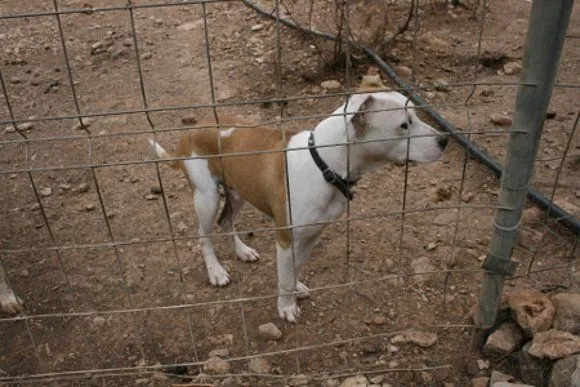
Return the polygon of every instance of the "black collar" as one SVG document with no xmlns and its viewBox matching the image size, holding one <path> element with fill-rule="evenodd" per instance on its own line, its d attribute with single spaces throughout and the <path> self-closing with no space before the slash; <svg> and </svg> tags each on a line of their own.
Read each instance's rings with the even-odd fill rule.
<svg viewBox="0 0 580 387">
<path fill-rule="evenodd" d="M 329 167 L 320 156 L 315 147 L 314 136 L 313 132 L 311 132 L 308 141 L 309 150 L 313 160 L 322 173 L 325 180 L 330 184 L 334 185 L 348 200 L 352 200 L 354 196 L 350 189 L 358 181 L 351 181 L 343 178 L 329 168 Z"/>
</svg>

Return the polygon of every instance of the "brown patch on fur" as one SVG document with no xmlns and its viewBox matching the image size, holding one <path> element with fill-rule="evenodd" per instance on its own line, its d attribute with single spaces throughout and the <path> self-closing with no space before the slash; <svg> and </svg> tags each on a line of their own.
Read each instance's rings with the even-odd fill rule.
<svg viewBox="0 0 580 387">
<path fill-rule="evenodd" d="M 210 173 L 230 188 L 235 190 L 256 208 L 274 219 L 276 227 L 288 227 L 286 195 L 285 156 L 284 150 L 290 137 L 296 133 L 287 131 L 285 142 L 281 131 L 251 124 L 237 118 L 225 117 L 219 117 L 220 130 L 214 120 L 203 121 L 198 124 L 207 128 L 193 129 L 182 136 L 176 152 L 176 157 L 208 156 L 208 165 Z M 277 230 L 277 236 L 278 242 L 282 248 L 289 248 L 291 240 L 291 232 L 287 230 Z M 181 168 L 189 179 L 182 160 L 176 162 L 177 168 Z M 222 132 L 233 128 L 237 128 L 226 136 L 217 137 Z M 227 155 L 247 152 L 273 152 L 242 155 Z M 190 180 L 193 190 L 195 185 Z"/>
</svg>

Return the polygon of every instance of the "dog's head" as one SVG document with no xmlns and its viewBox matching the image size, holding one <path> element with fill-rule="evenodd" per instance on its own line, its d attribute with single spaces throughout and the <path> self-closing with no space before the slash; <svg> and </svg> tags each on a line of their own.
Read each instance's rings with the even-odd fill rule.
<svg viewBox="0 0 580 387">
<path fill-rule="evenodd" d="M 447 137 L 442 135 L 433 128 L 419 119 L 415 111 L 414 104 L 403 95 L 393 91 L 386 91 L 378 75 L 368 75 L 363 78 L 360 89 L 364 93 L 352 95 L 349 100 L 346 108 L 350 134 L 365 157 L 377 161 L 389 161 L 402 162 L 406 160 L 424 163 L 434 162 L 440 158 L 447 144 Z"/>
</svg>

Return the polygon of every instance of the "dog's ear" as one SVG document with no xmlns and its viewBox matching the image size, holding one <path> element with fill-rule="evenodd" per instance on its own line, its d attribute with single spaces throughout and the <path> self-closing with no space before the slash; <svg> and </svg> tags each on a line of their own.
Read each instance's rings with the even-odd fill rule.
<svg viewBox="0 0 580 387">
<path fill-rule="evenodd" d="M 374 99 L 372 94 L 356 94 L 350 97 L 348 109 L 349 113 L 355 113 L 348 116 L 347 121 L 352 123 L 355 131 L 355 138 L 361 138 L 365 133 L 367 125 L 367 117 L 374 104 Z"/>
</svg>

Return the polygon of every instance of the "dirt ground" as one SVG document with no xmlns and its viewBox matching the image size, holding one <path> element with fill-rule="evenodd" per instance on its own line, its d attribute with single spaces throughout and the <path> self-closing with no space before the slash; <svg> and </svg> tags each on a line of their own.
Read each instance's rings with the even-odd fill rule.
<svg viewBox="0 0 580 387">
<path fill-rule="evenodd" d="M 231 257 L 228 237 L 216 237 L 216 251 L 231 273 L 232 284 L 218 289 L 209 285 L 197 239 L 190 189 L 178 171 L 142 161 L 152 159 L 146 142 L 153 127 L 156 139 L 170 150 L 176 143 L 176 129 L 213 114 L 202 5 L 191 4 L 134 10 L 134 19 L 143 83 L 141 87 L 129 11 L 125 10 L 62 14 L 60 18 L 76 96 L 72 92 L 55 15 L 0 20 L 0 68 L 9 100 L 0 99 L 0 212 L 0 258 L 18 295 L 24 300 L 26 320 L 0 319 L 0 383 L 17 380 L 17 376 L 46 375 L 34 382 L 44 385 L 164 385 L 194 378 L 212 350 L 227 347 L 234 374 L 246 374 L 228 382 L 252 385 L 280 385 L 296 383 L 282 377 L 303 374 L 310 385 L 323 385 L 329 378 L 365 372 L 395 386 L 468 385 L 473 377 L 490 370 L 473 370 L 473 362 L 484 357 L 471 347 L 473 332 L 469 315 L 479 293 L 481 257 L 486 255 L 499 182 L 485 167 L 468 158 L 463 181 L 464 149 L 452 142 L 442 161 L 428 165 L 409 165 L 404 199 L 405 166 L 392 165 L 365 177 L 358 184 L 347 222 L 340 221 L 328 227 L 301 276 L 312 289 L 312 297 L 301 302 L 302 314 L 299 325 L 284 324 L 277 316 L 275 297 L 275 243 L 270 221 L 252 208 L 245 208 L 236 227 L 243 239 L 262 254 L 258 263 L 245 264 Z M 339 80 L 343 91 L 352 89 L 371 63 L 357 54 L 348 75 L 343 68 L 328 65 L 333 43 L 314 41 L 308 35 L 283 27 L 280 31 L 282 74 L 277 73 L 276 25 L 239 2 L 218 2 L 205 5 L 213 79 L 220 114 L 240 115 L 258 122 L 280 122 L 280 128 L 309 129 L 343 102 L 341 97 L 312 98 L 329 92 L 319 86 L 324 80 Z M 479 85 L 471 98 L 480 22 L 472 18 L 474 5 L 452 9 L 433 1 L 422 6 L 416 50 L 412 48 L 414 23 L 394 44 L 381 47 L 381 53 L 391 64 L 415 69 L 416 84 L 438 86 L 421 91 L 430 103 L 460 131 L 506 131 L 490 121 L 492 114 L 512 117 L 519 74 L 505 75 L 504 65 L 521 61 L 531 3 L 521 0 L 493 3 L 485 20 L 482 49 L 486 58 L 476 73 Z M 570 286 L 569 269 L 578 261 L 578 241 L 567 229 L 545 221 L 540 211 L 528 208 L 514 257 L 521 262 L 516 277 L 506 287 L 535 287 L 550 293 Z M 550 109 L 556 115 L 546 121 L 535 172 L 534 187 L 549 196 L 579 109 L 578 88 L 556 87 Z M 580 136 L 575 132 L 554 193 L 556 203 L 578 217 L 580 205 Z M 580 5 L 575 4 L 557 82 L 578 85 L 580 62 Z M 352 1 L 352 30 L 363 42 L 379 25 L 370 1 Z M 437 333 L 437 343 L 427 349 L 408 343 L 394 346 L 389 339 L 396 333 L 408 329 Z M 52 11 L 53 1 L 0 1 L 0 15 Z M 472 134 L 473 141 L 499 160 L 504 158 L 508 135 Z M 312 8 L 312 27 L 333 31 L 331 2 L 319 1 Z M 125 6 L 122 0 L 60 0 L 60 9 Z M 181 363 L 193 363 L 182 378 L 168 380 L 150 371 Z M 308 24 L 309 2 L 293 0 L 283 14 Z M 269 363 L 271 375 L 248 376 L 248 357 L 260 355 Z M 280 341 L 266 341 L 258 335 L 258 325 L 273 321 L 284 333 Z M 423 256 L 440 272 L 424 277 L 413 276 L 412 262 Z M 387 30 L 405 20 L 408 3 L 393 2 Z M 10 128 L 9 106 L 16 119 L 33 121 L 25 132 L 28 142 Z M 84 131 L 72 117 L 79 114 L 94 115 Z M 283 105 L 259 101 L 281 97 L 298 97 Z M 162 201 L 158 173 L 167 202 Z M 145 106 L 154 110 L 147 117 L 142 111 Z M 402 220 L 403 202 L 408 213 Z M 261 3 L 273 10 L 273 2 Z"/>
</svg>

